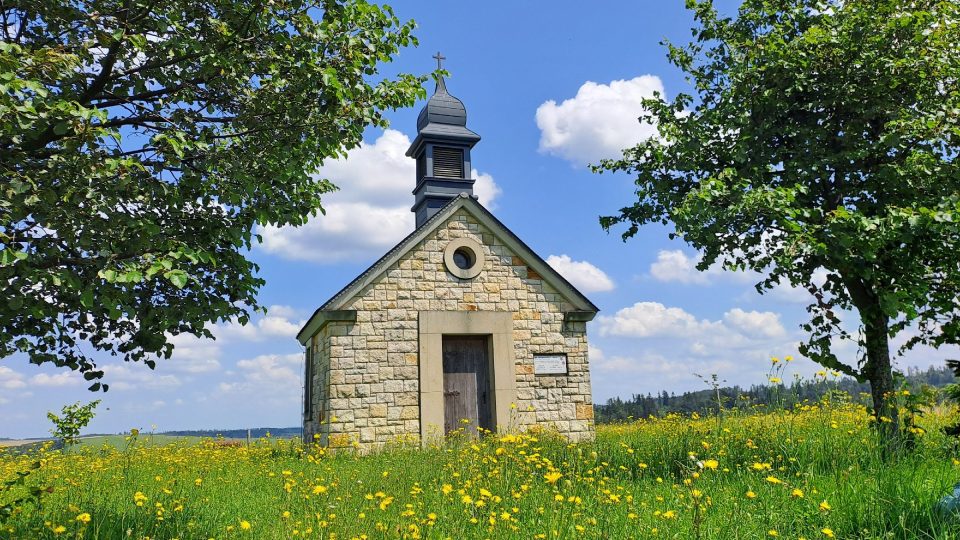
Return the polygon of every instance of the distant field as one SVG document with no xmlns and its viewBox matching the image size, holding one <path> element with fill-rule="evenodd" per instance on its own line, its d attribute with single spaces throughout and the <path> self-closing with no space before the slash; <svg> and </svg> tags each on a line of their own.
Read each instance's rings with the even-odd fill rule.
<svg viewBox="0 0 960 540">
<path fill-rule="evenodd" d="M 143 434 L 141 433 L 137 439 L 137 445 L 152 447 L 172 445 L 181 445 L 188 446 L 198 444 L 202 441 L 209 438 L 193 436 L 177 436 L 158 434 Z M 105 445 L 111 446 L 115 448 L 124 448 L 129 442 L 127 437 L 123 435 L 112 435 L 110 436 L 103 436 L 87 437 L 81 438 L 80 445 L 88 447 L 101 447 Z M 239 439 L 221 439 L 227 441 L 239 441 Z"/>
<path fill-rule="evenodd" d="M 401 444 L 364 457 L 349 450 L 305 449 L 294 441 L 262 440 L 251 447 L 180 438 L 142 437 L 130 446 L 121 436 L 89 441 L 75 452 L 43 454 L 43 466 L 28 476 L 27 486 L 54 489 L 42 496 L 42 506 L 23 502 L 7 523 L 0 522 L 0 538 L 243 538 L 272 539 L 307 538 L 600 539 L 658 538 L 681 539 L 957 539 L 960 521 L 939 515 L 934 506 L 960 477 L 955 446 L 939 432 L 939 426 L 956 419 L 941 411 L 924 415 L 914 446 L 885 461 L 869 417 L 863 407 L 846 403 L 826 403 L 773 412 L 734 412 L 722 418 L 678 416 L 599 427 L 596 442 L 570 444 L 545 434 L 491 436 L 479 441 L 451 441 L 447 446 L 422 450 Z M 40 455 L 0 455 L 0 478 L 9 479 L 31 467 Z M 0 494 L 0 504 L 27 493 L 23 487 Z"/>
</svg>

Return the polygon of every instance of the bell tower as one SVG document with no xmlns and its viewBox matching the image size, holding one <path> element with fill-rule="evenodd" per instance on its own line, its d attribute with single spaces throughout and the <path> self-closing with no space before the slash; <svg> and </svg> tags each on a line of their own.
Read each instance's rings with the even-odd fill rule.
<svg viewBox="0 0 960 540">
<path fill-rule="evenodd" d="M 480 140 L 480 136 L 466 128 L 466 111 L 462 102 L 448 93 L 443 77 L 438 77 L 434 94 L 419 114 L 417 122 L 418 134 L 405 155 L 416 159 L 416 186 L 413 192 L 415 199 L 412 210 L 415 214 L 418 228 L 449 201 L 464 192 L 472 196 L 474 181 L 471 177 L 471 149 Z M 438 63 L 438 69 L 442 69 L 442 62 L 445 58 L 439 52 L 434 57 Z"/>
</svg>

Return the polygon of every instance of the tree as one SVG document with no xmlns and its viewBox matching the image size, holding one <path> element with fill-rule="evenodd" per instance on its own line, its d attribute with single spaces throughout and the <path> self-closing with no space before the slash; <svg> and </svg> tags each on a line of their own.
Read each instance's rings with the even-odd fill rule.
<svg viewBox="0 0 960 540">
<path fill-rule="evenodd" d="M 682 93 L 671 101 L 659 96 L 644 102 L 649 111 L 641 120 L 658 124 L 659 135 L 625 151 L 622 159 L 603 162 L 596 171 L 622 171 L 635 175 L 637 201 L 600 221 L 605 230 L 625 223 L 624 241 L 647 223 L 674 223 L 675 235 L 702 252 L 701 271 L 718 262 L 728 269 L 767 272 L 757 288 L 761 293 L 781 282 L 807 289 L 812 295 L 802 353 L 823 365 L 870 383 L 875 415 L 892 441 L 899 429 L 897 411 L 890 399 L 893 388 L 890 339 L 907 330 L 905 349 L 922 343 L 934 346 L 958 342 L 960 278 L 960 87 L 960 5 L 950 0 L 744 0 L 736 17 L 722 17 L 711 1 L 687 1 L 697 21 L 691 44 L 667 44 L 669 60 L 690 76 L 697 97 Z M 855 340 L 862 350 L 856 359 L 840 359 L 832 350 L 836 338 Z M 841 314 L 850 311 L 862 331 L 848 333 L 841 325 Z"/>
<path fill-rule="evenodd" d="M 405 74 L 383 79 L 377 71 L 403 47 L 414 44 L 413 22 L 401 22 L 388 6 L 372 6 L 361 0 L 324 0 L 320 2 L 239 0 L 30 0 L 0 4 L 3 40 L 0 46 L 0 243 L 0 358 L 22 351 L 36 364 L 50 363 L 81 371 L 98 391 L 103 373 L 81 345 L 151 366 L 172 353 L 171 337 L 182 333 L 211 338 L 210 326 L 219 320 L 246 323 L 253 312 L 264 311 L 255 298 L 263 282 L 246 253 L 258 239 L 257 225 L 299 225 L 322 209 L 320 196 L 335 189 L 329 180 L 311 178 L 322 162 L 358 145 L 366 126 L 386 126 L 382 110 L 408 106 L 424 95 L 423 78 Z"/>
<path fill-rule="evenodd" d="M 47 414 L 48 419 L 54 424 L 54 428 L 50 430 L 51 434 L 62 443 L 64 447 L 71 446 L 77 442 L 82 429 L 87 426 L 94 416 L 94 411 L 99 404 L 101 400 L 96 400 L 89 403 L 82 405 L 78 402 L 62 407 L 60 416 L 50 411 Z"/>
</svg>

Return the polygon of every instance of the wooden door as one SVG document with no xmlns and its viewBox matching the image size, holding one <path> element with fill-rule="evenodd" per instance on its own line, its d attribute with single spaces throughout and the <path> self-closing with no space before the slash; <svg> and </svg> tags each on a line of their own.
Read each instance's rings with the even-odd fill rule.
<svg viewBox="0 0 960 540">
<path fill-rule="evenodd" d="M 487 336 L 443 336 L 444 411 L 445 423 L 445 432 L 449 433 L 463 426 L 462 419 L 468 419 L 467 432 L 476 435 L 478 426 L 488 430 L 493 430 L 492 413 L 492 389 L 490 383 L 490 372 Z"/>
</svg>

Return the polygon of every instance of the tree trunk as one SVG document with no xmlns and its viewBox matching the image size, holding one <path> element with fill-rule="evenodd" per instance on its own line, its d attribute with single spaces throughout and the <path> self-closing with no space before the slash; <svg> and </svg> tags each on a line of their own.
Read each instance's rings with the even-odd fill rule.
<svg viewBox="0 0 960 540">
<path fill-rule="evenodd" d="M 884 315 L 875 313 L 863 318 L 865 332 L 867 360 L 862 371 L 870 383 L 874 412 L 877 422 L 877 428 L 885 438 L 889 448 L 900 436 L 898 412 L 894 398 L 894 386 L 888 336 L 888 318 Z"/>
<path fill-rule="evenodd" d="M 893 376 L 888 337 L 889 319 L 882 311 L 880 300 L 875 288 L 869 286 L 859 279 L 845 276 L 844 283 L 854 304 L 859 311 L 864 328 L 866 351 L 866 361 L 860 373 L 870 382 L 874 413 L 879 433 L 884 437 L 887 451 L 893 449 L 899 440 L 900 431 L 898 410 L 894 398 Z"/>
</svg>

